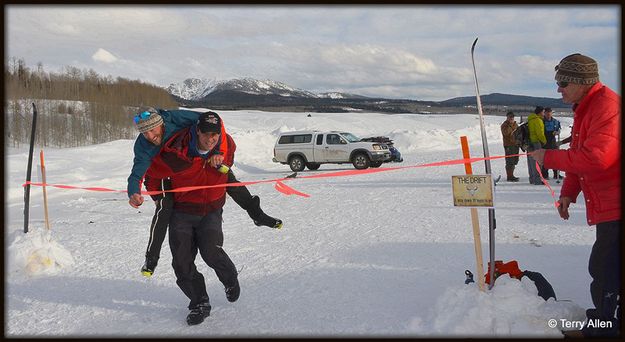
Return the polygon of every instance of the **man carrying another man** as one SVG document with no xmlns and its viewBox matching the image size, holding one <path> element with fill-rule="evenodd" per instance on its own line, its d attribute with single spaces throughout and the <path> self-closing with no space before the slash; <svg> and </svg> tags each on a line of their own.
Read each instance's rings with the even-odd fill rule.
<svg viewBox="0 0 625 342">
<path fill-rule="evenodd" d="M 157 110 L 151 107 L 141 107 L 138 113 L 134 118 L 135 125 L 141 134 L 137 137 L 134 147 L 134 157 L 132 170 L 128 180 L 128 188 L 129 204 L 136 209 L 142 204 L 144 200 L 140 193 L 141 180 L 151 164 L 153 158 L 158 155 L 164 142 L 168 141 L 174 134 L 184 128 L 195 124 L 199 117 L 200 113 L 186 110 Z M 155 211 L 150 228 L 150 235 L 146 252 L 146 259 L 141 271 L 144 276 L 152 275 L 159 259 L 161 246 L 164 240 L 172 211 L 173 201 L 173 194 L 165 191 L 172 189 L 170 179 L 165 178 L 159 179 L 160 185 L 154 190 L 163 191 L 160 195 L 151 195 L 156 205 Z M 282 228 L 282 221 L 265 214 L 260 207 L 260 200 L 258 196 L 252 196 L 244 185 L 235 187 L 228 187 L 226 191 L 240 207 L 246 210 L 257 226 L 265 225 L 274 228 Z M 224 151 L 219 151 L 210 157 L 209 161 L 210 167 L 221 167 Z M 228 176 L 228 183 L 234 183 L 238 182 L 231 170 L 227 168 L 221 168 Z M 226 136 L 224 127 L 222 125 L 220 135 L 223 143 Z M 226 147 L 225 143 L 219 145 Z"/>
<path fill-rule="evenodd" d="M 172 254 L 172 265 L 177 278 L 176 283 L 190 300 L 187 321 L 189 325 L 199 324 L 210 315 L 211 308 L 203 275 L 197 269 L 194 262 L 198 251 L 208 266 L 212 268 L 224 286 L 228 301 L 233 302 L 239 298 L 240 290 L 236 267 L 223 248 L 222 214 L 225 201 L 225 187 L 214 187 L 174 193 L 173 213 L 170 220 L 169 241 Z M 149 191 L 159 190 L 161 179 L 169 177 L 173 188 L 196 186 L 207 186 L 225 184 L 228 180 L 228 176 L 210 165 L 210 158 L 217 154 L 221 155 L 220 162 L 230 167 L 233 163 L 236 146 L 230 135 L 222 136 L 223 129 L 221 118 L 216 113 L 208 112 L 200 115 L 197 123 L 192 127 L 181 130 L 164 143 L 160 153 L 153 160 L 148 172 L 146 186 Z"/>
</svg>

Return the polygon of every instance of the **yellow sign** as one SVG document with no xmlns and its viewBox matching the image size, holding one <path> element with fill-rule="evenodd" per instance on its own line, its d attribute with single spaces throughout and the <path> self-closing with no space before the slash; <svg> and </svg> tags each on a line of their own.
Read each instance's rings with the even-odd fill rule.
<svg viewBox="0 0 625 342">
<path fill-rule="evenodd" d="M 452 176 L 452 187 L 454 203 L 454 206 L 469 207 L 494 207 L 493 183 L 491 175 L 460 175 L 458 176 Z"/>
</svg>

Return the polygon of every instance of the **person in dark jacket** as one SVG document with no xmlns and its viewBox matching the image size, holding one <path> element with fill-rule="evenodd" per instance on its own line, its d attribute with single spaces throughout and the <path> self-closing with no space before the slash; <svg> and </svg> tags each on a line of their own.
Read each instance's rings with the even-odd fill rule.
<svg viewBox="0 0 625 342">
<path fill-rule="evenodd" d="M 588 270 L 592 278 L 590 289 L 592 301 L 596 308 L 586 310 L 588 320 L 581 332 L 584 337 L 618 337 L 620 329 L 621 259 L 622 226 L 621 209 L 621 97 L 599 81 L 598 64 L 593 58 L 579 54 L 572 54 L 562 59 L 556 67 L 555 79 L 564 102 L 573 105 L 574 121 L 569 149 L 540 149 L 534 152 L 534 157 L 538 163 L 548 168 L 562 170 L 566 173 L 561 190 L 558 211 L 561 218 L 568 220 L 570 203 L 575 203 L 579 193 L 583 192 L 588 225 L 596 225 L 596 240 L 591 251 Z M 568 332 L 564 335 L 572 335 L 576 332 Z"/>
<path fill-rule="evenodd" d="M 511 111 L 507 113 L 507 118 L 501 125 L 501 131 L 503 139 L 504 150 L 506 156 L 519 154 L 519 148 L 516 144 L 513 133 L 518 127 L 518 123 L 514 120 L 515 114 Z M 505 168 L 506 166 L 507 181 L 512 182 L 518 182 L 519 178 L 514 176 L 514 171 L 519 159 L 518 155 L 511 157 L 506 157 Z"/>
<path fill-rule="evenodd" d="M 240 290 L 236 267 L 223 248 L 222 214 L 226 191 L 223 186 L 202 188 L 196 190 L 174 193 L 174 205 L 170 225 L 169 242 L 172 255 L 172 264 L 176 277 L 176 283 L 189 299 L 187 322 L 190 325 L 200 324 L 210 314 L 211 307 L 203 275 L 197 269 L 194 261 L 198 252 L 207 265 L 213 269 L 225 288 L 227 300 L 233 302 L 239 298 Z M 158 187 L 158 182 L 152 181 L 169 177 L 174 188 L 197 186 L 213 186 L 227 183 L 228 176 L 210 165 L 210 157 L 219 153 L 223 165 L 232 166 L 236 147 L 232 138 L 227 134 L 223 137 L 221 118 L 214 111 L 200 114 L 197 124 L 192 127 L 181 130 L 165 143 L 160 153 L 153 161 L 148 173 L 147 189 L 151 191 Z"/>
<path fill-rule="evenodd" d="M 158 110 L 152 107 L 141 107 L 134 119 L 136 127 L 141 134 L 137 137 L 134 147 L 134 158 L 131 174 L 128 178 L 128 188 L 129 204 L 135 208 L 139 207 L 144 200 L 140 192 L 140 185 L 153 160 L 161 150 L 162 144 L 183 128 L 195 124 L 199 117 L 199 112 L 184 110 Z M 158 179 L 159 185 L 155 190 L 164 192 L 157 195 L 151 195 L 156 207 L 150 228 L 150 233 L 145 255 L 145 261 L 140 272 L 147 277 L 153 274 L 159 260 L 161 247 L 164 241 L 172 211 L 173 203 L 173 196 L 171 192 L 165 192 L 172 189 L 171 182 L 168 178 Z M 258 196 L 252 196 L 246 186 L 228 187 L 227 192 L 240 207 L 247 211 L 257 227 L 263 225 L 278 229 L 282 227 L 282 220 L 266 215 L 260 207 L 260 200 Z M 212 155 L 210 161 L 212 167 L 217 167 L 221 165 L 223 151 Z M 231 169 L 221 168 L 228 176 L 228 183 L 236 183 L 238 182 Z M 226 139 L 225 128 L 222 127 L 221 140 Z"/>
<path fill-rule="evenodd" d="M 560 121 L 553 117 L 553 111 L 550 107 L 546 107 L 543 120 L 545 133 L 546 143 L 544 147 L 546 149 L 558 149 L 558 143 L 557 138 L 560 134 L 561 126 Z M 549 169 L 543 168 L 542 172 L 545 179 L 549 179 Z M 553 172 L 553 178 L 558 179 L 559 177 L 558 170 L 554 169 Z"/>
</svg>

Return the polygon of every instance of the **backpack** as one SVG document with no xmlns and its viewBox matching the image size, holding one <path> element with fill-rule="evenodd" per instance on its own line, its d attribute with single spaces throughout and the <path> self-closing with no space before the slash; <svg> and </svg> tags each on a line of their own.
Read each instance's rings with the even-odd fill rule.
<svg viewBox="0 0 625 342">
<path fill-rule="evenodd" d="M 506 263 L 500 260 L 495 260 L 495 271 L 494 273 L 495 279 L 504 274 L 508 274 L 512 278 L 520 279 L 524 276 L 533 281 L 538 291 L 538 296 L 542 297 L 546 301 L 551 297 L 557 300 L 555 292 L 551 285 L 541 273 L 525 270 L 526 271 L 521 271 L 516 260 L 513 260 Z M 485 275 L 485 283 L 490 285 L 490 262 L 488 262 L 488 269 Z"/>
<path fill-rule="evenodd" d="M 513 131 L 513 137 L 516 144 L 521 150 L 525 152 L 529 146 L 530 145 L 529 132 L 528 122 L 523 123 L 517 127 L 517 129 Z"/>
</svg>

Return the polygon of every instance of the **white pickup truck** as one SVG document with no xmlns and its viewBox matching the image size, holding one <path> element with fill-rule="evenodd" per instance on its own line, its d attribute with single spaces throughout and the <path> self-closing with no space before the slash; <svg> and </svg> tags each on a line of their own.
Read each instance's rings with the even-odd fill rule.
<svg viewBox="0 0 625 342">
<path fill-rule="evenodd" d="M 321 164 L 331 163 L 335 164 L 352 163 L 356 169 L 365 169 L 369 167 L 377 167 L 392 157 L 387 144 L 372 142 L 363 142 L 356 136 L 348 132 L 332 131 L 327 132 L 313 131 L 282 132 L 274 147 L 274 156 L 272 161 L 283 164 L 288 164 L 293 171 L 297 172 L 302 171 L 306 167 L 311 170 L 317 170 Z"/>
</svg>

